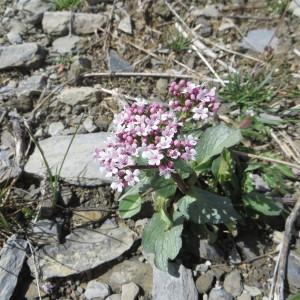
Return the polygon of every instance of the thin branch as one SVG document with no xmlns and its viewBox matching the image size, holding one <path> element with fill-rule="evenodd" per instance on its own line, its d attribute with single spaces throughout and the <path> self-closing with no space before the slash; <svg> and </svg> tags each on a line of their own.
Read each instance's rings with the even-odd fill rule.
<svg viewBox="0 0 300 300">
<path fill-rule="evenodd" d="M 276 163 L 285 165 L 298 169 L 300 169 L 300 165 L 299 165 L 292 163 L 276 159 L 266 157 L 257 155 L 244 152 L 238 151 L 232 151 L 236 154 L 240 156 L 249 158 L 256 159 L 272 163 Z"/>
</svg>

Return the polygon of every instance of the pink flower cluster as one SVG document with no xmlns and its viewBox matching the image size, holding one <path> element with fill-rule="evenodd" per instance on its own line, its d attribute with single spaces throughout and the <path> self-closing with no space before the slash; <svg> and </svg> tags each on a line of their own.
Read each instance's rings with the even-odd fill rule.
<svg viewBox="0 0 300 300">
<path fill-rule="evenodd" d="M 178 120 L 174 112 L 167 107 L 157 103 L 137 102 L 126 108 L 115 118 L 115 139 L 109 142 L 106 149 L 102 150 L 96 150 L 95 156 L 108 173 L 107 175 L 113 179 L 112 188 L 120 191 L 128 186 L 134 186 L 139 180 L 140 171 L 138 165 L 146 165 L 158 169 L 161 175 L 168 179 L 174 171 L 174 161 L 180 158 L 184 160 L 190 160 L 194 159 L 196 153 L 195 149 L 196 141 L 191 135 L 185 136 L 180 136 L 179 131 L 182 125 Z M 138 159 L 143 161 L 137 164 Z"/>
<path fill-rule="evenodd" d="M 169 93 L 175 97 L 169 103 L 170 108 L 177 112 L 185 113 L 185 118 L 191 117 L 195 120 L 204 120 L 209 117 L 213 116 L 218 109 L 220 105 L 216 98 L 215 88 L 210 90 L 203 86 L 196 85 L 193 83 L 182 80 L 177 84 L 176 82 L 172 82 L 169 88 Z"/>
</svg>

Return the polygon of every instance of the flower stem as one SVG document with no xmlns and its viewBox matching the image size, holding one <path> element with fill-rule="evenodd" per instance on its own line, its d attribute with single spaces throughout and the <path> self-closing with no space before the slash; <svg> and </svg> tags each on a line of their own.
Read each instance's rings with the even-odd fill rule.
<svg viewBox="0 0 300 300">
<path fill-rule="evenodd" d="M 173 179 L 176 183 L 179 189 L 183 194 L 187 194 L 187 193 L 189 189 L 189 188 L 188 184 L 184 182 L 184 181 L 178 173 L 172 173 L 171 175 Z"/>
</svg>

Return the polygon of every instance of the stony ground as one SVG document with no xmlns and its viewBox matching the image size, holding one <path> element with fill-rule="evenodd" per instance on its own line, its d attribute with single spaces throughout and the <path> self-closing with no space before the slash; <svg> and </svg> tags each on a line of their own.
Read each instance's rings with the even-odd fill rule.
<svg viewBox="0 0 300 300">
<path fill-rule="evenodd" d="M 202 239 L 196 243 L 192 241 L 183 256 L 185 268 L 179 261 L 174 262 L 174 270 L 180 265 L 177 278 L 154 268 L 140 246 L 141 232 L 152 212 L 147 210 L 137 219 L 124 222 L 116 215 L 117 197 L 110 189 L 105 174 L 100 173 L 92 155 L 95 147 L 105 145 L 112 119 L 122 104 L 137 97 L 165 102 L 169 81 L 179 78 L 189 78 L 197 82 L 204 81 L 218 87 L 222 104 L 220 121 L 237 125 L 251 115 L 258 115 L 264 127 L 253 127 L 244 145 L 258 151 L 267 151 L 296 165 L 300 160 L 300 124 L 299 120 L 300 98 L 300 3 L 293 1 L 287 10 L 281 1 L 173 1 L 169 6 L 163 1 L 111 1 L 83 0 L 78 6 L 58 12 L 52 0 L 3 0 L 0 4 L 0 213 L 0 236 L 2 248 L 0 255 L 0 299 L 39 299 L 39 293 L 42 299 L 105 299 L 109 300 L 160 299 L 199 299 L 268 299 L 278 247 L 283 237 L 284 219 L 270 219 L 240 227 L 238 236 L 221 240 L 213 245 Z M 289 258 L 287 294 L 300 293 L 300 242 L 299 233 Z M 54 210 L 49 178 L 37 145 L 29 141 L 29 130 L 38 142 L 53 173 L 57 172 L 72 139 L 76 134 L 60 174 L 58 202 Z M 237 89 L 225 90 L 235 72 L 239 79 L 251 74 L 254 87 L 261 91 L 255 104 L 250 96 L 242 101 Z M 287 183 L 288 189 L 280 199 L 284 204 L 294 205 L 299 184 L 299 170 L 292 168 L 295 177 Z M 256 179 L 257 186 L 270 191 L 268 184 L 259 175 Z M 263 133 L 266 126 L 269 134 Z"/>
</svg>

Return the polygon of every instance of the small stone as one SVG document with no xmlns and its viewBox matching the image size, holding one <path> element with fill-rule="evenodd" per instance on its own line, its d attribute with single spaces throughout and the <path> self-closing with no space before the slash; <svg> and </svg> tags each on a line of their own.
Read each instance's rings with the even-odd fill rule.
<svg viewBox="0 0 300 300">
<path fill-rule="evenodd" d="M 219 12 L 218 8 L 214 5 L 206 5 L 201 11 L 200 15 L 202 15 L 206 17 L 210 17 L 215 18 L 219 16 Z"/>
<path fill-rule="evenodd" d="M 122 285 L 122 287 L 121 300 L 136 300 L 138 296 L 140 289 L 135 283 L 132 282 L 127 284 Z"/>
<path fill-rule="evenodd" d="M 121 294 L 113 294 L 111 295 L 104 300 L 121 300 Z"/>
<path fill-rule="evenodd" d="M 233 297 L 227 292 L 222 288 L 218 288 L 213 288 L 210 293 L 209 296 L 209 300 L 233 300 Z"/>
<path fill-rule="evenodd" d="M 255 187 L 255 190 L 262 192 L 265 192 L 270 191 L 270 187 L 269 186 L 260 175 L 256 174 L 251 174 L 251 176 L 253 183 Z"/>
<path fill-rule="evenodd" d="M 76 87 L 74 88 L 66 88 L 62 91 L 58 97 L 58 101 L 72 106 L 79 104 L 90 102 L 96 102 L 98 98 L 99 91 L 95 88 L 91 87 Z"/>
<path fill-rule="evenodd" d="M 275 34 L 275 30 L 273 28 L 272 30 L 268 29 L 258 29 L 254 30 L 250 30 L 247 35 L 242 41 L 240 45 L 243 48 L 252 50 L 259 53 L 263 53 L 265 49 L 265 47 L 269 45 L 271 47 L 275 50 L 276 50 L 279 43 L 279 41 Z"/>
<path fill-rule="evenodd" d="M 250 294 L 249 293 L 244 291 L 241 295 L 237 297 L 237 300 L 251 300 L 252 299 Z"/>
<path fill-rule="evenodd" d="M 292 11 L 292 14 L 298 17 L 300 17 L 300 5 L 299 0 L 292 0 L 289 5 L 289 8 L 288 8 L 291 13 Z"/>
<path fill-rule="evenodd" d="M 207 240 L 202 239 L 200 240 L 199 255 L 201 257 L 199 258 L 208 260 L 212 262 L 220 262 L 224 259 L 220 249 L 215 245 L 210 244 Z"/>
<path fill-rule="evenodd" d="M 133 68 L 127 61 L 120 57 L 116 51 L 111 49 L 109 52 L 108 60 L 109 70 L 112 72 L 133 72 L 134 69 Z"/>
<path fill-rule="evenodd" d="M 197 280 L 196 281 L 196 287 L 199 293 L 202 294 L 206 293 L 212 288 L 213 282 L 215 278 L 213 274 L 214 273 L 210 271 L 210 272 L 205 273 L 199 276 Z"/>
<path fill-rule="evenodd" d="M 76 85 L 81 75 L 91 70 L 91 61 L 87 58 L 83 57 L 79 57 L 75 59 L 71 65 L 69 70 L 68 73 L 68 80 L 74 80 Z"/>
<path fill-rule="evenodd" d="M 257 297 L 261 295 L 262 293 L 257 287 L 253 286 L 244 285 L 244 291 L 248 293 L 249 295 L 253 297 Z"/>
<path fill-rule="evenodd" d="M 46 55 L 46 51 L 36 43 L 25 43 L 18 45 L 4 46 L 0 46 L 0 70 L 3 70 L 11 68 L 36 68 L 40 66 Z"/>
<path fill-rule="evenodd" d="M 300 279 L 299 281 L 300 275 L 300 255 L 298 255 L 296 251 L 291 251 L 289 254 L 288 260 L 287 271 L 287 278 L 289 289 L 291 293 L 295 294 L 300 292 Z"/>
<path fill-rule="evenodd" d="M 54 122 L 49 125 L 49 127 L 48 131 L 49 135 L 54 136 L 60 135 L 64 129 L 64 126 L 62 122 Z"/>
<path fill-rule="evenodd" d="M 53 51 L 59 54 L 61 54 L 78 53 L 84 46 L 84 39 L 78 36 L 74 35 L 68 36 L 70 35 L 63 37 L 57 39 L 53 41 L 52 48 Z"/>
<path fill-rule="evenodd" d="M 158 81 L 157 79 L 156 88 L 156 89 L 158 93 L 159 94 L 163 96 L 164 96 L 168 93 L 168 89 L 169 81 L 167 79 L 161 78 Z"/>
<path fill-rule="evenodd" d="M 99 298 L 104 299 L 108 296 L 110 295 L 110 287 L 106 284 L 95 280 L 91 280 L 93 281 L 88 282 L 84 295 L 88 300 L 92 300 L 96 298 Z"/>
<path fill-rule="evenodd" d="M 97 125 L 96 127 L 93 121 L 93 118 L 92 117 L 88 117 L 84 120 L 83 125 L 83 126 L 87 132 L 91 133 L 96 131 L 97 129 Z"/>
<path fill-rule="evenodd" d="M 132 33 L 132 28 L 131 19 L 129 15 L 127 14 L 124 18 L 123 17 L 119 23 L 118 28 L 119 29 L 124 32 L 131 35 Z"/>
<path fill-rule="evenodd" d="M 282 118 L 278 116 L 265 113 L 262 113 L 260 114 L 258 119 L 262 122 L 266 124 L 274 125 L 278 125 L 282 124 L 283 120 Z"/>
<path fill-rule="evenodd" d="M 92 222 L 98 222 L 106 217 L 108 214 L 107 212 L 99 210 L 91 211 L 93 210 L 85 210 L 79 211 L 80 208 L 73 211 L 72 221 L 77 225 L 81 225 Z"/>
<path fill-rule="evenodd" d="M 22 44 L 23 40 L 21 36 L 18 32 L 12 31 L 10 31 L 7 35 L 7 37 L 8 41 L 12 44 Z"/>
<path fill-rule="evenodd" d="M 243 290 L 242 280 L 240 272 L 237 270 L 235 270 L 230 273 L 226 275 L 224 282 L 224 289 L 233 296 L 235 297 L 240 296 Z"/>
</svg>

